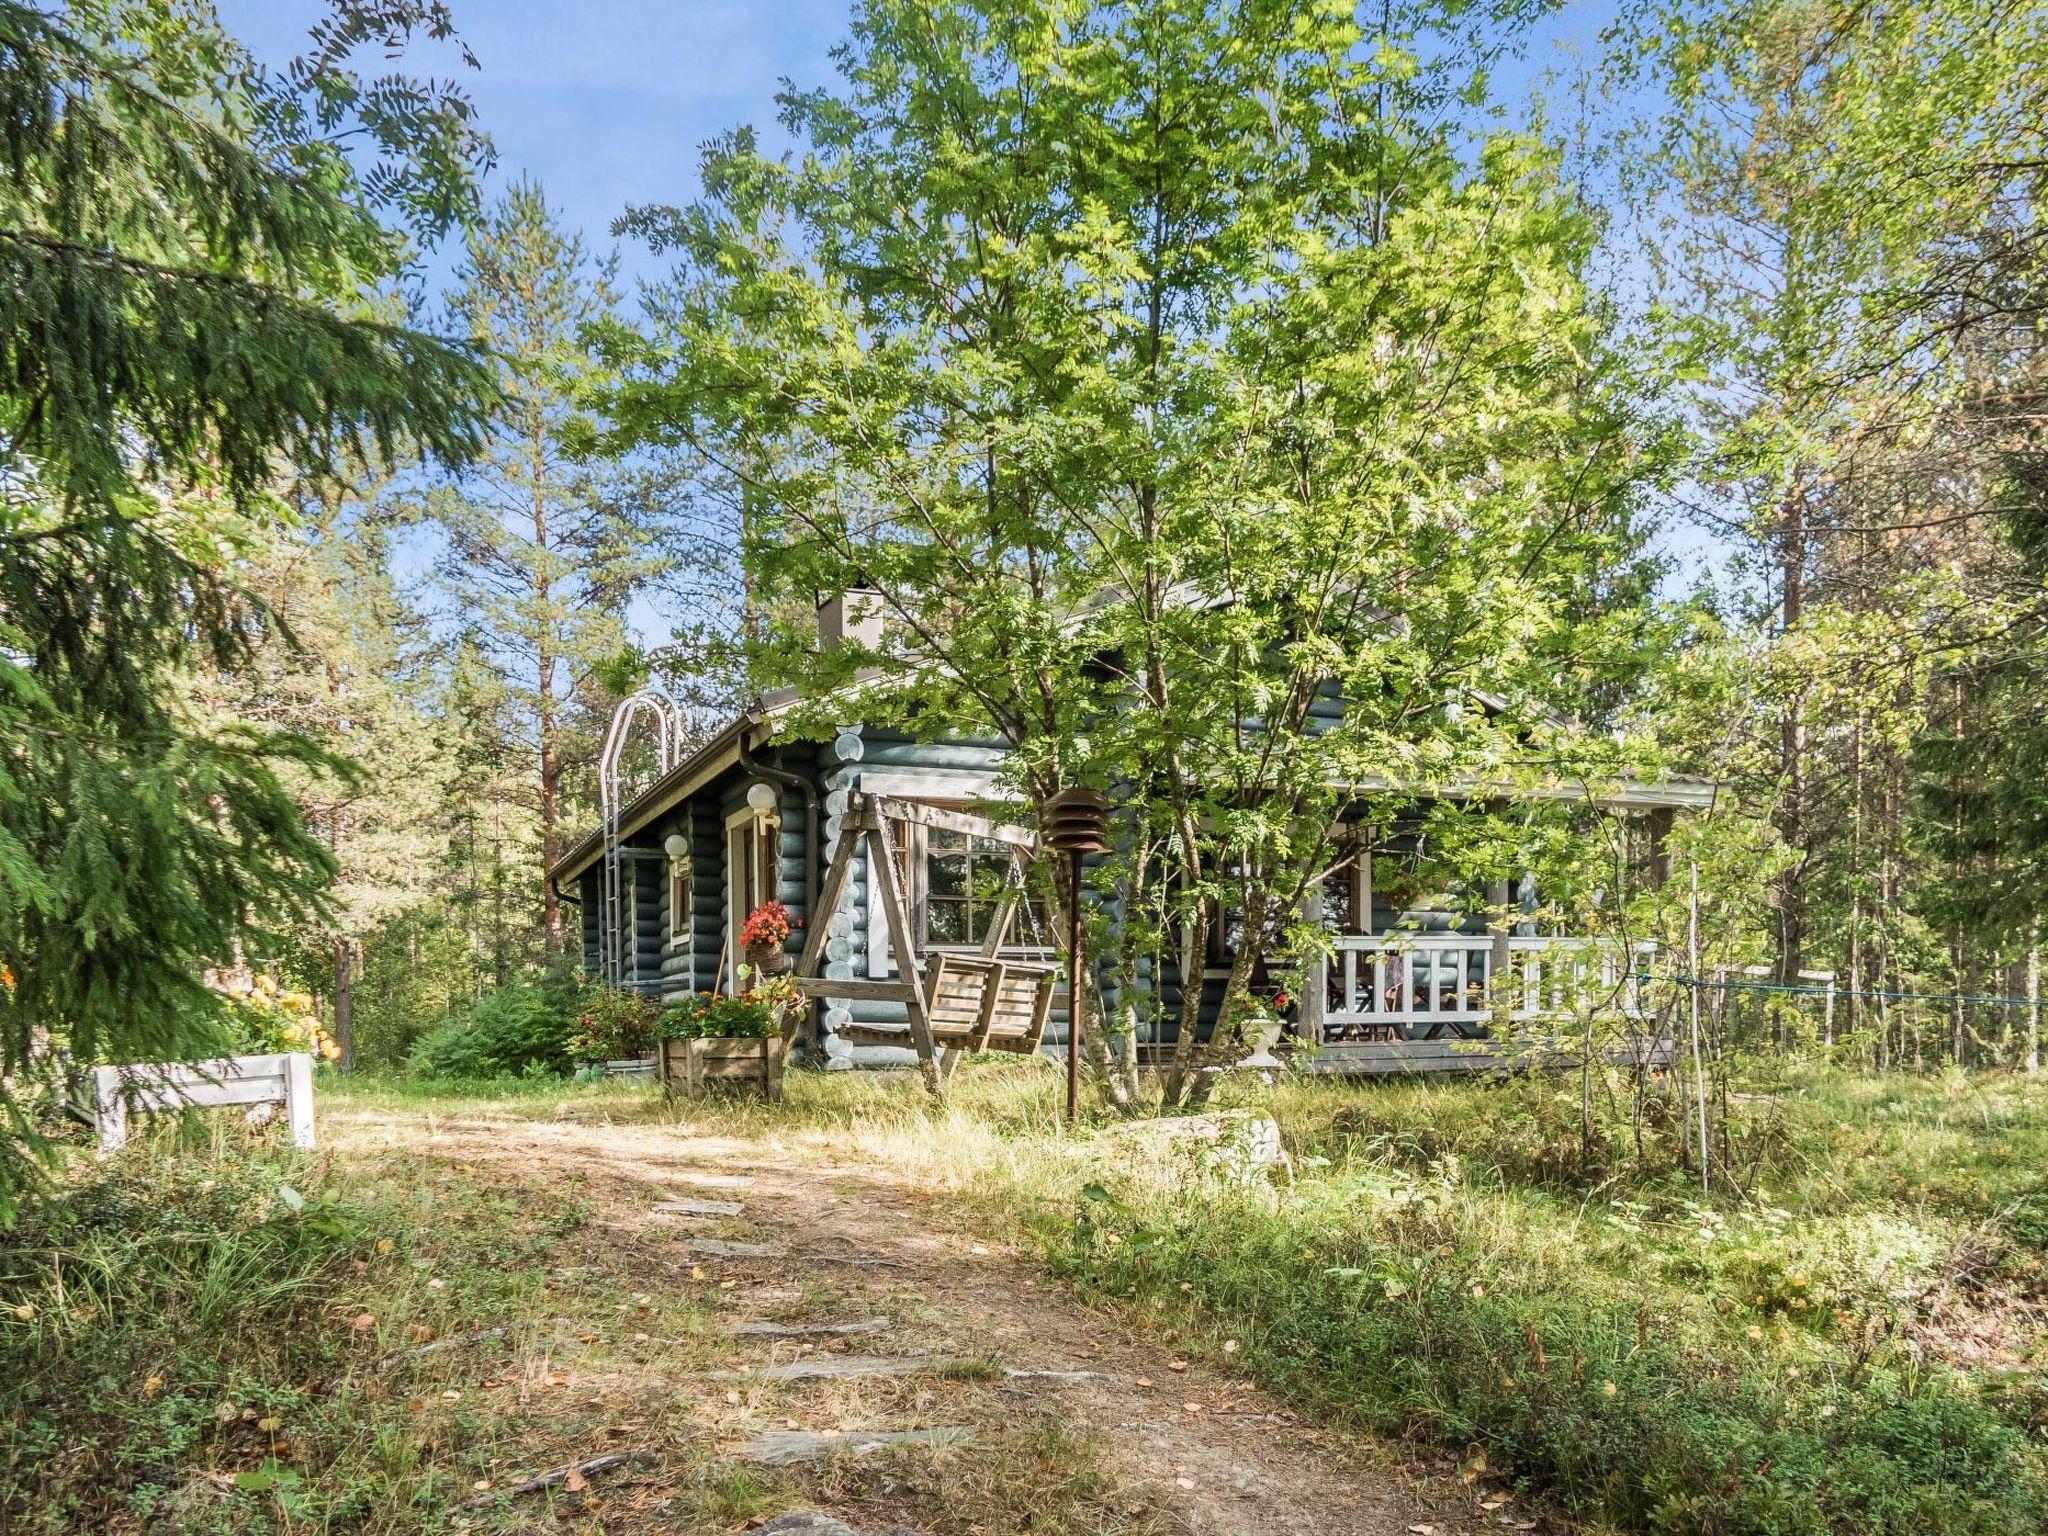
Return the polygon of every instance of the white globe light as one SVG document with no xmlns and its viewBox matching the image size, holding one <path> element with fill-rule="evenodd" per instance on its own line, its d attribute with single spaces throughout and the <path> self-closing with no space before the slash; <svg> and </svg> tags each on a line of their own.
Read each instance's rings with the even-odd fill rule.
<svg viewBox="0 0 2048 1536">
<path fill-rule="evenodd" d="M 756 781 L 748 786 L 746 793 L 746 800 L 749 807 L 758 813 L 766 813 L 775 809 L 779 802 L 776 789 L 766 782 Z"/>
<path fill-rule="evenodd" d="M 671 833 L 664 841 L 663 848 L 669 859 L 680 861 L 688 854 L 689 846 L 687 839 L 680 834 Z"/>
</svg>

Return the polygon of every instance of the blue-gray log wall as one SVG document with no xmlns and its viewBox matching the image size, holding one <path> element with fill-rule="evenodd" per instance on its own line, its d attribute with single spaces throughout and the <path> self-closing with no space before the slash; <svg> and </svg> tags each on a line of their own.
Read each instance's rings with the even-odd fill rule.
<svg viewBox="0 0 2048 1536">
<path fill-rule="evenodd" d="M 1002 743 L 991 740 L 959 740 L 940 743 L 922 742 L 864 726 L 841 731 L 819 754 L 828 815 L 821 828 L 821 879 L 843 835 L 842 822 L 847 793 L 887 782 L 873 777 L 876 770 L 929 771 L 951 769 L 993 774 L 1006 756 Z M 847 889 L 828 936 L 824 973 L 828 979 L 868 977 L 870 946 L 878 926 L 886 937 L 886 914 L 872 909 L 865 846 L 856 850 Z M 836 1030 L 851 1024 L 901 1025 L 907 1018 L 902 1004 L 886 1001 L 833 999 L 828 996 L 825 1027 Z M 1057 995 L 1047 1029 L 1048 1044 L 1065 1040 L 1066 1016 L 1063 992 Z"/>
<path fill-rule="evenodd" d="M 754 775 L 734 767 L 634 838 L 635 950 L 639 975 L 666 996 L 722 987 L 731 873 L 727 866 L 726 818 L 741 809 Z M 813 915 L 804 910 L 807 869 L 821 883 L 839 843 L 848 793 L 875 786 L 875 770 L 995 772 L 1006 753 L 997 740 L 915 741 L 898 734 L 852 725 L 825 744 L 793 743 L 765 755 L 768 764 L 810 778 L 819 799 L 818 846 L 806 847 L 803 796 L 778 784 L 780 830 L 775 894 L 797 920 L 787 949 L 800 951 Z M 823 959 L 826 978 L 867 978 L 873 927 L 885 921 L 871 906 L 865 851 L 858 851 L 838 912 L 820 917 L 830 925 Z M 1157 1035 L 1165 1043 L 1175 1039 L 1183 982 L 1177 947 L 1169 945 L 1156 964 L 1143 961 L 1136 983 L 1145 995 L 1158 988 Z M 687 932 L 672 939 L 663 841 L 676 832 L 687 838 L 692 854 L 692 913 Z M 580 878 L 585 970 L 600 972 L 601 862 Z M 855 1023 L 901 1024 L 905 1014 L 898 1003 L 828 999 L 824 1020 L 829 1030 Z M 1327 731 L 1341 719 L 1344 707 L 1337 684 L 1325 683 L 1309 706 L 1309 730 Z M 1107 973 L 1115 954 L 1097 956 L 1108 1011 L 1125 1005 Z M 1048 1042 L 1065 1040 L 1064 994 L 1048 1027 Z M 1401 915 L 1375 900 L 1373 926 L 1382 932 Z M 1213 1024 L 1220 995 L 1209 995 L 1202 1009 L 1204 1032 Z M 1123 918 L 1114 896 L 1098 892 L 1115 924 Z M 1459 925 L 1467 932 L 1483 932 L 1484 920 L 1473 916 Z M 1390 839 L 1395 848 L 1413 843 L 1404 835 Z M 1220 994 L 1220 982 L 1204 983 L 1207 994 Z"/>
</svg>

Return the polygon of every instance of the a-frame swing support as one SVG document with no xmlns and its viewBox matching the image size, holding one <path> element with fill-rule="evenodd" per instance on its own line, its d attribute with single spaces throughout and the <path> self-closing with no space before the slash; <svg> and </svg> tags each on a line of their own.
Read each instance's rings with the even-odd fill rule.
<svg viewBox="0 0 2048 1536">
<path fill-rule="evenodd" d="M 947 953 L 927 958 L 918 953 L 904 872 L 899 868 L 890 824 L 920 824 L 1008 845 L 1015 870 L 1037 852 L 1037 836 L 1031 830 L 970 813 L 898 798 L 855 793 L 851 798 L 793 981 L 806 997 L 899 1002 L 905 1010 L 907 1040 L 916 1054 L 927 1091 L 939 1098 L 962 1052 L 989 1049 L 1035 1054 L 1044 1038 L 1057 966 L 999 957 L 1021 896 L 1021 880 L 1014 879 L 999 904 L 978 954 Z M 881 908 L 898 974 L 892 978 L 826 978 L 820 973 L 831 922 L 842 901 L 857 850 L 866 852 L 874 903 Z"/>
</svg>

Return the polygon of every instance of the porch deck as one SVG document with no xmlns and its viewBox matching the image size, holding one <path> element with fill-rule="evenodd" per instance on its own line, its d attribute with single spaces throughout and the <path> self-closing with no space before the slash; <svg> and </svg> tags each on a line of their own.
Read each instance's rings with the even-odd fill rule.
<svg viewBox="0 0 2048 1536">
<path fill-rule="evenodd" d="M 1282 1055 L 1298 1054 L 1299 1069 L 1316 1074 L 1374 1076 L 1568 1069 L 1579 1064 L 1580 1052 L 1568 1044 L 1580 1020 L 1592 1014 L 1634 1022 L 1644 1019 L 1642 985 L 1654 957 L 1654 945 L 1638 945 L 1632 954 L 1608 941 L 1572 936 L 1513 935 L 1505 938 L 1459 933 L 1338 934 L 1319 988 L 1313 982 L 1296 1027 L 1298 1037 L 1276 1047 Z M 1663 1066 L 1672 1060 L 1671 1042 L 1645 1033 L 1627 1033 L 1602 1048 L 1603 1059 L 1622 1065 Z M 1503 1017 L 1495 987 L 1495 962 L 1504 949 L 1506 960 L 1500 979 L 1513 1039 L 1492 1038 Z M 1171 1048 L 1146 1046 L 1140 1052 L 1146 1062 L 1164 1061 Z M 1228 973 L 1204 973 L 1212 984 Z"/>
<path fill-rule="evenodd" d="M 1614 943 L 1584 937 L 1447 933 L 1340 934 L 1327 967 L 1319 1020 L 1305 1019 L 1312 1036 L 1327 1047 L 1342 1043 L 1424 1043 L 1452 1039 L 1484 1039 L 1505 995 L 1507 1020 L 1518 1025 L 1552 1025 L 1594 1011 L 1641 1017 L 1640 983 L 1654 957 L 1654 945 L 1639 945 L 1631 956 Z"/>
</svg>

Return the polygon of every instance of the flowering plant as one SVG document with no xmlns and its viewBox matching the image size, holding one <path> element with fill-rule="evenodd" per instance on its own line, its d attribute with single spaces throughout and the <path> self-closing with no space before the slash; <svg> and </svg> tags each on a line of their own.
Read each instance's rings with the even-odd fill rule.
<svg viewBox="0 0 2048 1536">
<path fill-rule="evenodd" d="M 703 991 L 669 1005 L 660 1022 L 661 1037 L 670 1040 L 725 1038 L 765 1038 L 772 1032 L 777 1011 L 776 998 L 765 989 L 753 989 L 731 997 Z"/>
<path fill-rule="evenodd" d="M 309 1052 L 327 1060 L 339 1059 L 340 1045 L 320 1026 L 312 996 L 302 991 L 284 989 L 271 975 L 235 973 L 209 976 L 210 986 L 228 1001 L 237 1050 L 252 1054 Z"/>
<path fill-rule="evenodd" d="M 792 927 L 790 914 L 784 905 L 776 901 L 770 901 L 751 911 L 743 922 L 739 936 L 742 946 L 748 950 L 778 948 L 788 939 Z"/>
</svg>

